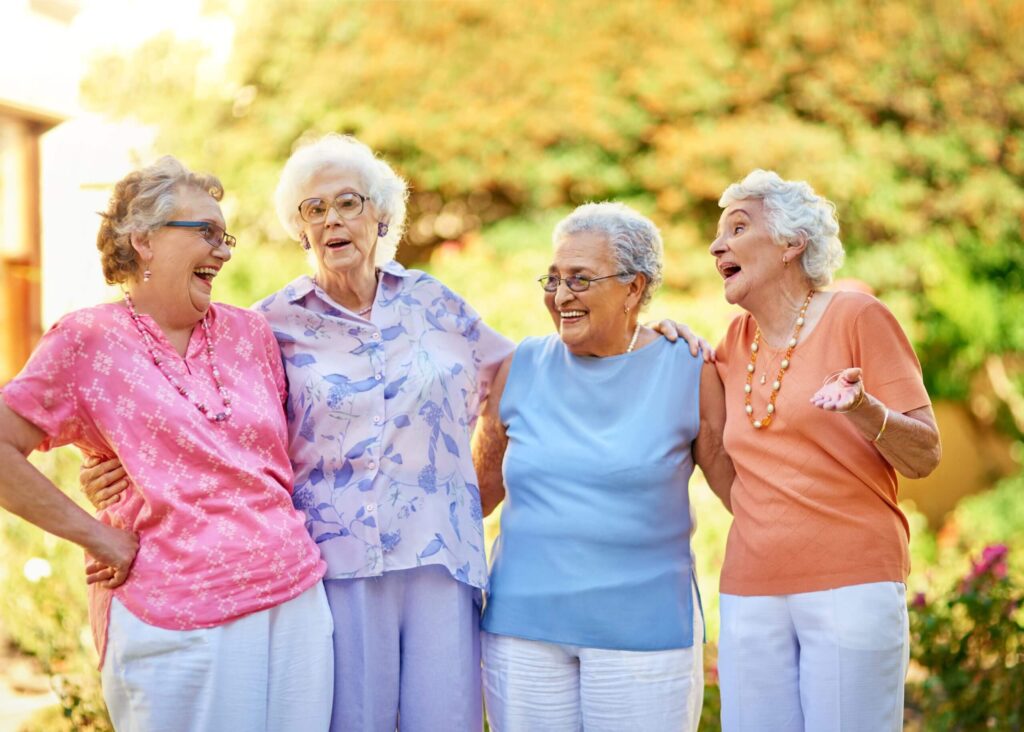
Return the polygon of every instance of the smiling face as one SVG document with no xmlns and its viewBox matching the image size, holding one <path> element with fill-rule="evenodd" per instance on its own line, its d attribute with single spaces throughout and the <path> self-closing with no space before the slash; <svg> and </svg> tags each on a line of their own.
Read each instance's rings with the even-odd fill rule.
<svg viewBox="0 0 1024 732">
<path fill-rule="evenodd" d="M 731 204 L 722 212 L 716 237 L 708 250 L 716 259 L 716 266 L 725 283 L 725 298 L 730 303 L 739 305 L 749 310 L 748 303 L 767 287 L 778 283 L 784 270 L 783 256 L 789 256 L 783 247 L 775 243 L 767 227 L 762 200 L 757 199 L 744 199 Z"/>
<path fill-rule="evenodd" d="M 631 312 L 635 312 L 642 285 L 639 275 L 632 282 L 623 283 L 612 277 L 592 283 L 586 291 L 573 293 L 563 281 L 554 293 L 545 292 L 545 303 L 564 343 L 573 354 L 589 356 L 609 356 L 623 353 L 629 340 L 632 319 L 623 309 L 628 303 Z M 580 232 L 565 237 L 556 246 L 554 258 L 548 273 L 563 278 L 574 275 L 596 278 L 616 274 L 619 270 L 606 235 L 590 232 Z"/>
<path fill-rule="evenodd" d="M 197 320 L 202 318 L 210 306 L 213 280 L 231 257 L 231 251 L 224 245 L 214 248 L 203 239 L 200 229 L 192 228 L 163 227 L 150 233 L 139 249 L 144 267 L 151 270 L 151 280 L 139 286 L 156 296 L 175 312 L 186 318 L 191 314 Z M 171 220 L 186 221 L 205 221 L 224 229 L 225 223 L 218 202 L 204 190 L 185 186 L 177 191 L 177 207 Z"/>
<path fill-rule="evenodd" d="M 338 274 L 347 275 L 360 270 L 373 272 L 375 247 L 377 242 L 378 216 L 372 201 L 366 200 L 362 213 L 351 219 L 341 218 L 333 206 L 329 207 L 324 221 L 316 224 L 301 221 L 301 234 L 309 243 L 320 276 Z M 334 167 L 328 167 L 316 173 L 305 186 L 300 201 L 315 197 L 332 204 L 341 193 L 357 193 L 363 196 L 367 195 L 366 187 L 357 174 Z"/>
</svg>

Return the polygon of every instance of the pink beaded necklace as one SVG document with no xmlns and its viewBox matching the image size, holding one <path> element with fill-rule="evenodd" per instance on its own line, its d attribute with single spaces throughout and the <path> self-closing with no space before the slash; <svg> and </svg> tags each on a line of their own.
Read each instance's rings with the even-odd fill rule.
<svg viewBox="0 0 1024 732">
<path fill-rule="evenodd" d="M 129 293 L 125 291 L 124 299 L 133 323 L 143 339 L 155 365 L 175 390 L 191 402 L 196 409 L 210 420 L 214 422 L 221 422 L 227 420 L 232 414 L 230 395 L 220 380 L 219 371 L 214 361 L 214 353 L 208 321 L 208 313 L 200 322 L 204 335 L 206 349 L 212 371 L 214 383 L 221 397 L 224 409 L 220 412 L 213 413 L 206 403 L 200 401 L 173 376 L 166 368 L 163 363 L 163 359 L 157 350 L 156 345 L 152 337 L 141 322 Z"/>
</svg>

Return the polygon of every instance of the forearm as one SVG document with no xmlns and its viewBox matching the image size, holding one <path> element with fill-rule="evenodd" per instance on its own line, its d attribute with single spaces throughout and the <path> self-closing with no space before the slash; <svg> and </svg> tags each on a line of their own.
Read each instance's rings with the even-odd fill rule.
<svg viewBox="0 0 1024 732">
<path fill-rule="evenodd" d="M 731 502 L 731 489 L 735 476 L 735 472 L 732 461 L 728 456 L 720 440 L 715 444 L 708 444 L 712 440 L 706 439 L 707 435 L 701 435 L 694 447 L 695 461 L 702 471 L 709 486 L 730 513 L 732 513 Z"/>
<path fill-rule="evenodd" d="M 885 459 L 901 474 L 909 478 L 925 477 L 935 469 L 941 456 L 941 448 L 938 431 L 930 414 L 930 410 L 916 410 L 908 415 L 891 409 L 870 394 L 865 394 L 864 400 L 857 409 L 842 413 L 844 417 L 850 420 L 865 439 L 872 441 Z"/>
<path fill-rule="evenodd" d="M 502 464 L 507 440 L 489 420 L 481 420 L 482 424 L 478 424 L 477 432 L 473 443 L 473 458 L 479 484 L 483 516 L 488 516 L 503 499 L 505 492 L 502 473 Z"/>
<path fill-rule="evenodd" d="M 96 528 L 103 526 L 69 498 L 26 459 L 23 453 L 12 444 L 0 442 L 0 464 L 5 468 L 0 473 L 0 506 L 51 534 L 68 540 L 88 549 L 96 533 Z"/>
</svg>

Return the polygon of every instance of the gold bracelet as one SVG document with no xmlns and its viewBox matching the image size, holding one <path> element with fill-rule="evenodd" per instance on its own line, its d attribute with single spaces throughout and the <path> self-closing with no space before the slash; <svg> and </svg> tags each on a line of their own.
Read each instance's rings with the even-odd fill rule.
<svg viewBox="0 0 1024 732">
<path fill-rule="evenodd" d="M 873 440 L 873 443 L 877 443 L 881 438 L 886 430 L 887 424 L 889 417 L 889 409 L 890 408 L 886 407 L 884 416 L 882 424 L 879 431 L 876 436 Z"/>
<path fill-rule="evenodd" d="M 864 401 L 866 397 L 866 393 L 862 385 L 862 388 L 859 397 L 854 404 L 842 412 L 839 413 L 847 413 L 852 412 L 860 408 Z"/>
</svg>

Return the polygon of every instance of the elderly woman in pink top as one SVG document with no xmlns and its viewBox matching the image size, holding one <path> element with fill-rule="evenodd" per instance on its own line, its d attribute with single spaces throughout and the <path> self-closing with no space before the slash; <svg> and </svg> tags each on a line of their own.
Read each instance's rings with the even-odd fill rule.
<svg viewBox="0 0 1024 732">
<path fill-rule="evenodd" d="M 316 730 L 328 727 L 333 675 L 332 622 L 321 580 L 325 566 L 291 500 L 293 475 L 287 452 L 286 386 L 277 344 L 265 320 L 256 313 L 211 302 L 212 281 L 230 258 L 235 239 L 226 233 L 219 203 L 223 190 L 217 179 L 192 173 L 167 156 L 117 183 L 97 239 L 107 280 L 124 286 L 124 301 L 78 310 L 61 319 L 44 337 L 23 371 L 0 393 L 0 505 L 44 529 L 81 545 L 87 551 L 91 619 L 101 662 L 105 698 L 117 730 Z M 73 443 L 93 459 L 119 459 L 129 489 L 94 520 L 24 459 L 29 452 Z"/>
</svg>

